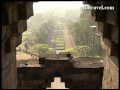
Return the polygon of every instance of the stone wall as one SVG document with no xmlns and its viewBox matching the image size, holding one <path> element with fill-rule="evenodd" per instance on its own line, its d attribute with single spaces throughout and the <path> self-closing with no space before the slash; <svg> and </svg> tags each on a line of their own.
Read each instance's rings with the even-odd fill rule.
<svg viewBox="0 0 120 90">
<path fill-rule="evenodd" d="M 26 20 L 31 16 L 33 15 L 32 9 L 33 5 L 32 7 L 32 2 L 2 2 L 2 88 L 5 89 L 12 89 L 17 88 L 17 77 L 16 60 L 16 47 L 20 44 L 21 44 L 22 38 L 22 34 L 26 29 L 27 31 L 27 24 Z"/>
<path fill-rule="evenodd" d="M 65 86 L 71 89 L 101 89 L 102 85 L 103 69 L 104 68 L 64 68 L 64 70 L 56 70 L 62 72 L 63 73 L 57 73 L 61 75 L 59 75 L 55 74 L 54 70 L 53 71 L 50 69 L 54 69 L 56 68 L 52 68 L 55 66 L 52 67 L 52 66 L 50 68 L 46 67 L 21 67 L 17 69 L 18 75 L 17 74 L 18 82 L 18 89 L 44 89 L 48 87 L 50 87 L 51 83 L 52 81 L 53 83 L 53 78 L 56 77 L 61 77 L 61 81 L 64 82 L 65 82 Z M 61 67 L 63 67 L 62 65 L 61 63 Z M 52 72 L 47 72 L 50 71 Z M 53 63 L 55 63 L 54 61 Z M 50 64 L 52 65 L 54 64 Z M 69 74 L 68 72 L 69 70 Z"/>
<path fill-rule="evenodd" d="M 119 74 L 118 76 L 119 72 L 118 67 L 119 67 L 118 62 L 118 28 L 119 30 L 118 24 L 119 26 L 118 22 L 119 18 L 118 20 L 118 2 L 116 1 L 96 1 L 98 2 L 94 1 L 95 2 L 91 1 L 87 1 L 84 3 L 90 4 L 92 6 L 101 5 L 110 6 L 114 6 L 114 10 L 113 11 L 107 10 L 102 11 L 98 10 L 96 11 L 92 10 L 92 15 L 93 19 L 97 22 L 98 28 L 97 32 L 98 31 L 102 36 L 101 37 L 101 42 L 102 48 L 103 48 L 105 52 L 104 65 L 104 71 L 102 87 L 104 89 L 118 89 L 119 87 Z"/>
</svg>

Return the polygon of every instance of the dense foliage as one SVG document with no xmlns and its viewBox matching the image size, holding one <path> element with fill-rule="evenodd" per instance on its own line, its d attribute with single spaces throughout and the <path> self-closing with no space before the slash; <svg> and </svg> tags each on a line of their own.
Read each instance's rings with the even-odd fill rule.
<svg viewBox="0 0 120 90">
<path fill-rule="evenodd" d="M 73 37 L 74 41 L 76 45 L 74 48 L 74 52 L 75 52 L 77 56 L 83 57 L 87 57 L 96 56 L 102 57 L 103 53 L 100 42 L 100 37 L 94 34 L 95 32 L 94 33 L 94 28 L 89 27 L 97 24 L 92 20 L 91 21 L 90 11 L 88 10 L 82 10 L 80 14 L 80 15 L 79 19 L 75 22 L 69 19 L 66 20 L 66 24 L 70 31 Z"/>
<path fill-rule="evenodd" d="M 50 53 L 55 52 L 55 49 L 65 49 L 65 51 L 67 52 L 71 52 L 73 54 L 78 57 L 86 57 L 97 56 L 101 57 L 103 52 L 102 51 L 101 45 L 100 42 L 100 37 L 94 34 L 94 28 L 90 28 L 91 25 L 96 25 L 96 24 L 90 17 L 90 11 L 88 10 L 78 10 L 72 9 L 74 10 L 68 10 L 66 11 L 62 14 L 58 13 L 58 11 L 51 11 L 46 13 L 42 13 L 31 17 L 27 22 L 27 31 L 23 33 L 23 38 L 22 43 L 19 47 L 23 48 L 24 49 L 26 48 L 30 52 L 39 54 L 44 53 Z M 64 44 L 65 44 L 62 30 L 64 30 L 64 27 L 67 27 L 70 31 L 72 35 L 73 39 L 74 43 L 75 41 L 75 46 L 72 48 L 67 48 L 66 50 Z M 55 38 L 53 41 L 52 46 L 50 40 L 52 39 Z M 59 33 L 54 33 L 57 31 Z"/>
</svg>

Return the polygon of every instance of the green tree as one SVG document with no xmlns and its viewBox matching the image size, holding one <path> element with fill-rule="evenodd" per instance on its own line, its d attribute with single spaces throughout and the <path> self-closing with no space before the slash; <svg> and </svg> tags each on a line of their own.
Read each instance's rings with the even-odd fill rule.
<svg viewBox="0 0 120 90">
<path fill-rule="evenodd" d="M 40 55 L 40 54 L 44 54 L 48 53 L 49 49 L 48 45 L 46 44 L 36 44 L 31 47 L 30 48 L 31 52 L 36 53 Z"/>
<path fill-rule="evenodd" d="M 94 56 L 96 55 L 100 55 L 101 57 L 102 53 L 102 50 L 100 42 L 100 37 L 96 36 L 95 35 L 95 39 L 93 36 L 94 36 L 94 32 L 93 28 L 90 28 L 91 25 L 96 25 L 96 22 L 92 20 L 91 21 L 91 17 L 90 10 L 81 10 L 80 16 L 79 17 L 77 21 L 75 22 L 74 22 L 71 20 L 67 18 L 66 21 L 67 24 L 66 24 L 70 31 L 74 39 L 76 47 L 77 46 L 81 46 L 80 47 L 76 49 L 80 49 L 80 50 L 84 52 L 82 53 L 83 52 L 78 52 L 81 53 L 82 56 L 86 55 L 86 56 L 90 56 L 93 54 L 89 51 L 93 50 L 91 49 L 94 48 L 94 53 L 93 51 Z M 86 46 L 90 47 L 89 48 L 89 50 L 87 50 L 87 52 L 84 51 Z M 94 47 L 92 47 L 93 43 L 92 43 L 93 41 L 94 40 Z M 88 53 L 87 55 L 85 54 L 83 53 Z M 77 53 L 79 50 L 76 50 Z"/>
<path fill-rule="evenodd" d="M 88 57 L 89 56 L 90 48 L 87 46 L 77 46 L 74 48 L 75 50 L 78 54 L 78 56 L 83 57 Z"/>
</svg>

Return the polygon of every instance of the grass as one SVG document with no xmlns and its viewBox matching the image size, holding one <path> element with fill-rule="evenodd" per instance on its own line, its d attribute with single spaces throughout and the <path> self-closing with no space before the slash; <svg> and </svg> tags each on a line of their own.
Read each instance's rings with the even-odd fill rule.
<svg viewBox="0 0 120 90">
<path fill-rule="evenodd" d="M 57 42 L 56 45 L 64 45 L 64 42 Z"/>
<path fill-rule="evenodd" d="M 56 36 L 56 50 L 64 50 L 65 48 L 64 42 L 63 31 L 58 31 L 57 35 Z"/>
<path fill-rule="evenodd" d="M 64 50 L 66 48 L 62 47 L 56 47 L 56 50 Z"/>
</svg>

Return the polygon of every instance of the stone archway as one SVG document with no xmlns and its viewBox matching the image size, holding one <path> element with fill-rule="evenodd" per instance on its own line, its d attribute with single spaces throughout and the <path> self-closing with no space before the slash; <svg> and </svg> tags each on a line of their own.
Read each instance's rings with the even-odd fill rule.
<svg viewBox="0 0 120 90">
<path fill-rule="evenodd" d="M 9 88 L 7 89 L 17 88 L 17 81 L 16 58 L 16 47 L 21 43 L 22 39 L 22 33 L 27 29 L 27 25 L 26 21 L 29 17 L 33 15 L 33 11 L 32 6 L 33 2 L 2 2 L 2 88 Z M 118 55 L 118 28 L 119 30 L 118 24 L 119 26 L 118 19 L 118 2 L 114 1 L 111 3 L 112 2 L 102 1 L 85 1 L 85 3 L 87 3 L 93 6 L 94 5 L 102 5 L 100 4 L 107 5 L 111 5 L 115 6 L 115 10 L 113 11 L 104 11 L 104 13 L 101 11 L 92 11 L 92 15 L 95 21 L 97 21 L 98 25 L 98 32 L 100 32 L 102 34 L 101 43 L 106 53 L 106 57 L 104 59 L 104 75 L 102 88 L 112 88 L 117 89 L 119 88 L 118 79 L 119 81 L 118 73 L 119 75 Z"/>
</svg>

